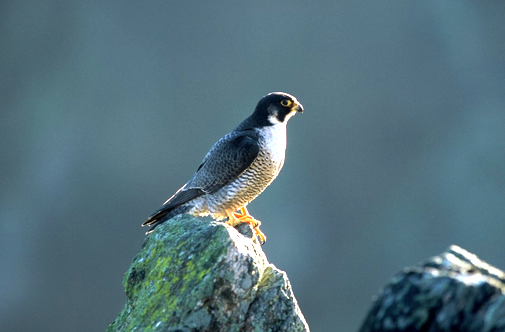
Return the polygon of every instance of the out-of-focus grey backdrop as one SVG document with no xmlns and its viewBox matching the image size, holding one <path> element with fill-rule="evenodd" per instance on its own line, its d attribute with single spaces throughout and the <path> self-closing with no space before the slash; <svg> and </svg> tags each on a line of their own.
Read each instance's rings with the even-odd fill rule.
<svg viewBox="0 0 505 332">
<path fill-rule="evenodd" d="M 352 331 L 358 328 L 378 289 L 401 269 L 443 251 L 449 244 L 458 244 L 500 268 L 505 269 L 505 3 L 500 1 L 389 1 L 257 1 L 253 2 L 149 1 L 26 1 L 4 1 L 0 6 L 0 322 L 2 331 L 103 331 L 124 305 L 122 278 L 145 236 L 140 223 L 189 178 L 211 145 L 251 113 L 257 101 L 269 91 L 284 91 L 296 95 L 307 111 L 289 122 L 287 160 L 279 177 L 249 208 L 269 238 L 264 248 L 271 262 L 288 273 L 300 306 L 313 331 Z"/>
</svg>

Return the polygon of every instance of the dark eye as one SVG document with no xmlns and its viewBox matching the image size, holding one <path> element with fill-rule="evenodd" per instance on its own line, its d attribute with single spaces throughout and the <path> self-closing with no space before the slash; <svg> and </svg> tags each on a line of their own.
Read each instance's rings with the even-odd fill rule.
<svg viewBox="0 0 505 332">
<path fill-rule="evenodd" d="M 290 107 L 292 105 L 292 101 L 288 99 L 285 99 L 281 101 L 280 104 L 285 107 Z"/>
</svg>

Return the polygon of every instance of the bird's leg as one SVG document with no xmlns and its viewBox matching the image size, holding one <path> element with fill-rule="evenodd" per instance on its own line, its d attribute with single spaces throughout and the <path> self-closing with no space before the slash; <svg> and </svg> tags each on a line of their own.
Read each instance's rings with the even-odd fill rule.
<svg viewBox="0 0 505 332">
<path fill-rule="evenodd" d="M 234 212 L 229 214 L 229 218 L 226 223 L 232 226 L 236 226 L 243 223 L 247 223 L 250 224 L 256 236 L 258 236 L 261 244 L 264 244 L 266 240 L 266 236 L 264 234 L 259 228 L 261 222 L 255 219 L 249 213 L 245 206 L 238 209 L 238 213 Z"/>
<path fill-rule="evenodd" d="M 261 222 L 257 220 L 249 214 L 249 213 L 245 206 L 242 206 L 238 211 L 240 212 L 236 213 L 234 211 L 233 215 L 239 223 L 239 224 L 243 223 L 247 223 L 251 225 L 254 228 L 258 228 L 261 224 Z"/>
</svg>

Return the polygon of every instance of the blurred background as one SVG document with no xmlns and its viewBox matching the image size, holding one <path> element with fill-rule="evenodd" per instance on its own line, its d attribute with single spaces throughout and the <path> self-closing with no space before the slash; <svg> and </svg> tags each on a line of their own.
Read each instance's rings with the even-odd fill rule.
<svg viewBox="0 0 505 332">
<path fill-rule="evenodd" d="M 251 113 L 260 97 L 274 90 L 294 94 L 307 110 L 289 122 L 287 160 L 279 177 L 248 209 L 260 221 L 269 241 L 263 247 L 270 261 L 288 274 L 300 306 L 313 331 L 357 331 L 376 293 L 399 270 L 439 253 L 452 244 L 459 245 L 499 268 L 505 269 L 505 16 L 505 1 L 388 1 L 271 1 L 205 3 L 198 1 L 3 1 L 0 10 L 0 327 L 4 331 L 104 331 L 124 306 L 123 275 L 140 247 L 147 231 L 139 225 L 190 177 L 211 145 Z"/>
</svg>

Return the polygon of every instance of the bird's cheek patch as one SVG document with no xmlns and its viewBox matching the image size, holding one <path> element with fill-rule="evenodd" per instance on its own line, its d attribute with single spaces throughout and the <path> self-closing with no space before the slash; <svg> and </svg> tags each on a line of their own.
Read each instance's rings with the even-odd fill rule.
<svg viewBox="0 0 505 332">
<path fill-rule="evenodd" d="M 282 122 L 278 119 L 278 112 L 276 111 L 271 115 L 269 115 L 268 119 L 270 123 L 274 124 L 278 124 Z"/>
</svg>

